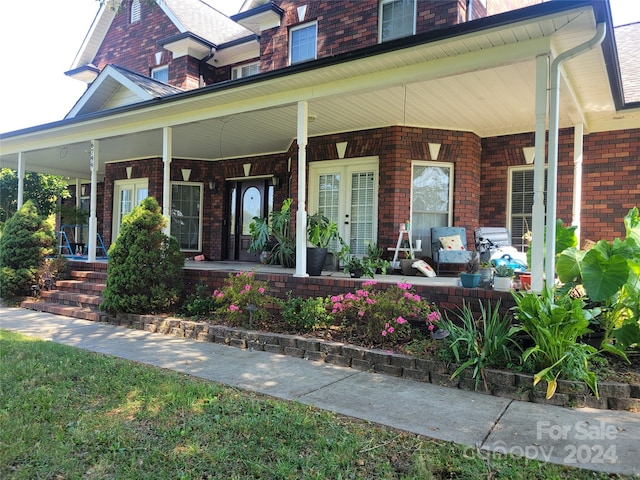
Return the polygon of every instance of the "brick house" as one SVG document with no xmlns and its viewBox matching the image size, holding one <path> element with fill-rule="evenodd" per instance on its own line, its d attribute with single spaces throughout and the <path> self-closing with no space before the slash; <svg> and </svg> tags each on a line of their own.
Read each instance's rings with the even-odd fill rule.
<svg viewBox="0 0 640 480">
<path fill-rule="evenodd" d="M 534 227 L 534 239 L 543 233 L 534 218 L 534 190 L 544 217 L 543 195 L 553 199 L 546 208 L 547 216 L 579 225 L 581 239 L 612 239 L 623 234 L 622 216 L 640 200 L 640 89 L 636 53 L 640 43 L 640 24 L 627 25 L 614 31 L 608 1 L 463 0 L 247 1 L 229 18 L 200 0 L 164 0 L 158 3 L 124 0 L 118 10 L 102 6 L 68 74 L 88 84 L 87 90 L 64 120 L 0 135 L 2 166 L 66 175 L 74 187 L 76 205 L 86 205 L 91 212 L 88 239 L 99 233 L 107 247 L 116 238 L 122 217 L 148 194 L 158 199 L 186 256 L 204 255 L 211 260 L 257 260 L 247 252 L 249 222 L 254 215 L 263 216 L 289 196 L 295 200 L 297 244 L 304 247 L 305 214 L 320 211 L 336 220 L 355 254 L 363 252 L 370 241 L 389 248 L 395 244 L 400 222 L 411 221 L 414 239 L 422 239 L 424 257 L 430 257 L 430 227 L 447 225 L 466 226 L 469 244 L 476 226 L 509 227 L 514 245 L 520 245 L 523 232 Z M 546 104 L 554 70 L 558 72 L 557 107 Z M 305 248 L 298 248 L 296 275 L 305 276 Z M 532 269 L 541 279 L 543 257 L 537 256 Z M 551 195 L 542 179 L 548 175 L 557 191 Z M 96 258 L 95 243 L 90 240 L 89 259 Z"/>
</svg>

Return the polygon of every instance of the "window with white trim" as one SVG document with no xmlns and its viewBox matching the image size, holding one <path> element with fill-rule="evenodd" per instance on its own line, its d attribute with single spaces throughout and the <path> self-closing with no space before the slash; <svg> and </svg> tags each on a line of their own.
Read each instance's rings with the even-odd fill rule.
<svg viewBox="0 0 640 480">
<path fill-rule="evenodd" d="M 169 77 L 169 68 L 166 64 L 165 66 L 163 66 L 152 69 L 151 74 L 151 78 L 154 78 L 153 79 L 164 83 L 168 83 Z"/>
<path fill-rule="evenodd" d="M 452 213 L 453 184 L 454 167 L 452 163 L 416 161 L 412 163 L 411 223 L 412 241 L 422 240 L 422 256 L 430 256 L 431 234 L 431 228 L 449 226 Z"/>
<path fill-rule="evenodd" d="M 254 75 L 259 73 L 259 61 L 235 67 L 233 67 L 231 74 L 231 79 L 234 80 L 239 78 L 243 78 L 249 76 Z"/>
<path fill-rule="evenodd" d="M 523 235 L 532 229 L 532 211 L 534 199 L 534 167 L 511 167 L 509 170 L 508 227 L 510 231 L 512 246 L 519 250 L 524 250 L 526 245 L 523 239 Z M 545 177 L 544 182 L 545 188 L 544 201 L 546 205 L 546 192 L 547 172 L 545 168 Z"/>
<path fill-rule="evenodd" d="M 202 206 L 203 202 L 202 198 L 203 190 L 201 183 L 179 182 L 172 182 L 171 187 L 171 235 L 177 239 L 182 251 L 192 251 L 196 252 L 201 251 L 202 225 Z"/>
<path fill-rule="evenodd" d="M 291 28 L 290 32 L 289 53 L 289 63 L 293 64 L 305 61 L 316 59 L 317 53 L 317 22 L 302 25 Z"/>
<path fill-rule="evenodd" d="M 135 23 L 141 20 L 141 7 L 140 0 L 134 0 L 131 2 L 130 15 L 130 23 Z"/>
<path fill-rule="evenodd" d="M 416 24 L 416 0 L 382 0 L 380 3 L 380 10 L 379 17 L 380 21 L 379 28 L 379 41 L 383 42 L 415 34 Z"/>
</svg>

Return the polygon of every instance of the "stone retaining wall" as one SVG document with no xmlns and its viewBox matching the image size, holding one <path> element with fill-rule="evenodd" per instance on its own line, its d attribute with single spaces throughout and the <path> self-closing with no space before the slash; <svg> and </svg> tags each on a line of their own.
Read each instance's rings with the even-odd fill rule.
<svg viewBox="0 0 640 480">
<path fill-rule="evenodd" d="M 149 315 L 121 314 L 114 317 L 107 317 L 110 323 L 146 331 L 201 341 L 216 343 L 238 348 L 257 350 L 352 368 L 363 371 L 368 371 L 465 390 L 476 390 L 476 381 L 467 370 L 452 380 L 450 375 L 457 369 L 458 365 L 379 350 L 369 349 L 352 345 L 293 335 L 261 332 L 185 320 L 178 318 Z M 598 382 L 600 398 L 596 398 L 585 383 L 559 380 L 556 393 L 550 400 L 545 399 L 546 381 L 533 386 L 533 375 L 500 370 L 486 369 L 485 374 L 486 386 L 481 378 L 478 384 L 477 392 L 526 401 L 570 407 L 587 407 L 603 409 L 640 411 L 640 385 L 614 382 Z"/>
</svg>

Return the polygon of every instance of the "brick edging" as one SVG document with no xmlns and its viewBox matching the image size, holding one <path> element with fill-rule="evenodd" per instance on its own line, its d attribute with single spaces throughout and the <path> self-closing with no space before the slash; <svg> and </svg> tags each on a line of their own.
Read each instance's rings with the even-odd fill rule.
<svg viewBox="0 0 640 480">
<path fill-rule="evenodd" d="M 284 355 L 398 377 L 454 388 L 459 388 L 512 399 L 568 407 L 587 407 L 601 409 L 640 411 L 640 385 L 615 382 L 598 382 L 600 398 L 596 398 L 584 382 L 559 380 L 555 395 L 549 401 L 545 397 L 547 384 L 543 382 L 533 387 L 533 375 L 493 369 L 485 369 L 486 391 L 482 378 L 479 382 L 477 391 L 470 372 L 464 371 L 453 380 L 450 375 L 456 370 L 457 365 L 430 359 L 424 359 L 377 349 L 371 349 L 338 342 L 332 342 L 295 335 L 262 332 L 187 320 L 175 317 L 165 317 L 153 315 L 120 314 L 103 317 L 108 323 L 165 335 Z"/>
</svg>

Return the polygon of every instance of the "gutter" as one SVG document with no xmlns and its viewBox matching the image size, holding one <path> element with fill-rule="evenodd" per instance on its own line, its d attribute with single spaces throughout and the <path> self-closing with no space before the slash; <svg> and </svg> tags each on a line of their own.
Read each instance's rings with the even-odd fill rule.
<svg viewBox="0 0 640 480">
<path fill-rule="evenodd" d="M 560 68 L 564 62 L 587 52 L 599 46 L 605 38 L 607 30 L 605 22 L 599 22 L 596 27 L 596 33 L 590 40 L 560 54 L 552 61 L 550 71 L 549 120 L 549 138 L 547 196 L 546 237 L 545 274 L 548 286 L 555 279 L 555 252 L 557 191 L 558 151 Z M 543 238 L 542 232 L 538 232 L 538 237 L 534 233 L 535 238 Z"/>
</svg>

